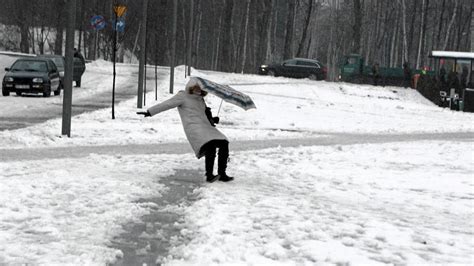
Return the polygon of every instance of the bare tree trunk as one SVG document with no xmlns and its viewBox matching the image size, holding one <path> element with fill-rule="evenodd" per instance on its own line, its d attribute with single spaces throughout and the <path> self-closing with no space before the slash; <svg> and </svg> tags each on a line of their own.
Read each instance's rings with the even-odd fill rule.
<svg viewBox="0 0 474 266">
<path fill-rule="evenodd" d="M 304 46 L 307 42 L 306 40 L 307 38 L 307 33 L 311 18 L 313 7 L 313 0 L 309 0 L 307 11 L 304 24 L 303 27 L 302 37 L 300 42 L 299 43 L 298 47 L 297 54 L 298 57 L 302 57 Z M 360 1 L 358 0 L 353 0 L 356 1 Z"/>
<path fill-rule="evenodd" d="M 392 28 L 392 32 L 390 48 L 390 67 L 396 66 L 395 65 L 395 58 L 396 60 L 395 51 L 395 46 L 397 38 L 398 26 L 397 28 L 398 20 L 398 16 L 396 16 L 394 25 L 396 26 Z"/>
<path fill-rule="evenodd" d="M 318 58 L 319 47 L 318 36 L 319 31 L 318 30 L 318 26 L 317 22 L 318 12 L 320 5 L 319 1 L 318 3 L 317 1 L 317 5 L 315 8 L 314 15 L 312 16 L 311 25 L 311 35 L 308 47 L 308 51 L 307 53 L 310 58 Z"/>
<path fill-rule="evenodd" d="M 458 6 L 458 0 L 452 0 L 455 2 L 455 6 L 453 10 L 453 14 L 449 23 L 448 26 L 446 33 L 444 42 L 443 46 L 443 50 L 446 50 L 448 43 L 450 35 L 451 30 L 453 25 L 455 21 L 457 8 Z"/>
<path fill-rule="evenodd" d="M 129 64 L 130 62 L 131 64 L 132 56 L 136 54 L 135 53 L 138 43 L 138 41 L 141 30 L 142 23 L 140 22 L 138 26 L 138 29 L 136 34 L 134 43 L 131 54 L 133 55 L 129 58 Z"/>
<path fill-rule="evenodd" d="M 256 2 L 259 7 L 262 8 L 262 12 L 263 16 L 258 16 L 258 12 L 255 16 L 255 36 L 257 41 L 254 42 L 254 49 L 256 53 L 255 60 L 255 65 L 261 64 L 266 62 L 266 58 L 268 53 L 268 40 L 271 36 L 269 29 L 272 23 L 272 5 L 273 0 L 262 0 Z"/>
<path fill-rule="evenodd" d="M 474 52 L 474 10 L 472 6 L 471 7 L 471 24 L 470 28 L 471 40 L 470 51 L 473 52 Z M 471 76 L 471 81 L 472 79 L 472 74 Z"/>
<path fill-rule="evenodd" d="M 441 40 L 441 34 L 443 25 L 445 8 L 446 0 L 443 0 L 441 10 L 441 14 L 439 20 L 437 36 L 436 41 L 436 45 L 437 49 L 441 49 L 442 47 L 440 46 Z"/>
<path fill-rule="evenodd" d="M 360 53 L 361 51 L 361 36 L 362 16 L 362 11 L 361 4 L 360 0 L 353 0 L 353 6 L 354 4 L 353 11 L 354 16 L 353 33 L 353 52 L 356 53 Z"/>
<path fill-rule="evenodd" d="M 58 1 L 58 11 L 59 11 L 56 16 L 56 33 L 54 45 L 54 53 L 58 55 L 62 55 L 63 39 L 64 26 L 63 17 L 62 13 L 63 14 L 65 3 L 65 1 Z"/>
<path fill-rule="evenodd" d="M 214 59 L 212 69 L 217 70 L 219 58 L 220 54 L 219 53 L 221 37 L 222 27 L 222 23 L 223 15 L 222 13 L 219 17 L 218 30 L 217 32 L 216 47 L 214 51 Z"/>
<path fill-rule="evenodd" d="M 36 54 L 36 47 L 35 42 L 36 44 L 35 40 L 36 40 L 35 32 L 34 28 L 31 28 L 31 31 L 28 32 L 31 37 L 29 38 L 31 42 L 31 52 L 34 54 Z"/>
<path fill-rule="evenodd" d="M 238 29 L 238 38 L 236 42 L 237 44 L 236 48 L 234 49 L 233 66 L 233 70 L 234 72 L 238 72 L 240 71 L 239 66 L 240 61 L 238 60 L 240 59 L 241 47 L 243 46 L 242 41 L 244 38 L 245 31 L 244 33 L 245 25 L 245 18 L 241 18 Z"/>
<path fill-rule="evenodd" d="M 245 66 L 247 54 L 247 46 L 248 30 L 249 18 L 250 8 L 250 4 L 251 0 L 248 0 L 247 3 L 246 15 L 245 30 L 244 43 L 243 50 L 242 63 L 241 68 L 241 72 L 243 73 Z"/>
<path fill-rule="evenodd" d="M 195 33 L 196 35 L 194 39 L 195 41 L 195 47 L 196 47 L 194 55 L 193 53 L 193 58 L 192 60 L 194 65 L 198 66 L 196 67 L 201 67 L 200 62 L 196 59 L 199 58 L 200 52 L 199 53 L 200 46 L 201 32 L 202 14 L 201 1 L 198 1 L 198 6 L 197 11 L 198 9 L 198 14 L 197 29 Z"/>
<path fill-rule="evenodd" d="M 418 49 L 416 62 L 416 66 L 417 70 L 420 66 L 420 63 L 423 37 L 424 33 L 425 14 L 425 8 L 426 0 L 422 0 L 421 15 L 422 13 L 421 20 L 420 32 L 419 36 Z"/>
<path fill-rule="evenodd" d="M 404 63 L 407 62 L 408 62 L 408 48 L 407 39 L 406 20 L 406 7 L 405 0 L 401 0 L 402 10 L 402 17 L 403 39 L 403 59 Z"/>
<path fill-rule="evenodd" d="M 284 59 L 289 59 L 287 58 L 293 57 L 292 51 L 293 35 L 293 30 L 295 7 L 295 1 L 291 0 L 289 1 L 288 2 L 287 17 L 286 32 L 285 37 L 284 56 L 283 54 Z"/>
<path fill-rule="evenodd" d="M 422 40 L 420 58 L 420 66 L 426 65 L 425 64 L 425 58 L 427 58 L 428 54 L 426 54 L 425 49 L 426 51 L 427 37 L 427 26 L 428 22 L 427 20 L 429 16 L 429 10 L 430 0 L 424 0 L 426 1 L 425 5 L 423 21 L 423 25 L 422 30 L 423 28 Z"/>
<path fill-rule="evenodd" d="M 271 13 L 270 13 L 268 25 L 266 33 L 267 34 L 266 51 L 265 60 L 266 62 L 270 61 L 273 54 L 273 42 L 275 41 L 273 37 L 274 28 L 275 20 L 276 20 L 275 15 L 275 4 L 276 0 L 271 0 L 271 8 L 270 6 Z"/>
<path fill-rule="evenodd" d="M 223 30 L 222 43 L 221 52 L 222 56 L 220 61 L 219 59 L 219 70 L 226 72 L 230 72 L 231 70 L 231 42 L 232 20 L 233 10 L 234 4 L 233 0 L 227 0 L 223 2 L 225 6 L 224 7 L 224 17 Z"/>
</svg>

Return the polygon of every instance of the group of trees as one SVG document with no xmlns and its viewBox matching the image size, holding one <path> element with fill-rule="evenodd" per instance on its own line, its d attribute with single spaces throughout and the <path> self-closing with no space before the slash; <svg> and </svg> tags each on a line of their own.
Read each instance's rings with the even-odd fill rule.
<svg viewBox="0 0 474 266">
<path fill-rule="evenodd" d="M 197 68 L 233 72 L 255 73 L 259 64 L 274 62 L 293 57 L 316 58 L 328 66 L 330 79 L 335 77 L 338 64 L 346 53 L 360 53 L 368 64 L 378 63 L 387 66 L 400 66 L 407 61 L 413 69 L 430 64 L 429 52 L 435 50 L 471 51 L 471 43 L 474 0 L 420 0 L 416 1 L 400 0 L 177 0 L 177 25 L 176 38 L 172 33 L 174 0 L 148 0 L 147 39 L 147 60 L 149 64 L 170 65 L 172 41 L 175 37 L 177 64 L 189 63 Z M 66 21 L 66 0 L 3 0 L 0 12 L 0 23 L 5 24 L 1 29 L 6 37 L 0 43 L 6 49 L 34 53 L 61 53 L 64 49 L 64 33 Z M 113 4 L 123 4 L 127 6 L 125 31 L 119 34 L 119 59 L 123 60 L 127 53 L 137 56 L 140 49 L 138 35 L 142 26 L 143 0 L 77 0 L 76 44 L 90 60 L 98 56 L 107 60 L 111 58 L 113 33 L 110 25 L 113 15 Z M 104 15 L 110 24 L 107 28 L 97 32 L 89 24 L 92 15 Z M 189 48 L 192 52 L 191 62 L 186 62 L 186 55 Z M 192 16 L 192 33 L 190 28 Z"/>
</svg>

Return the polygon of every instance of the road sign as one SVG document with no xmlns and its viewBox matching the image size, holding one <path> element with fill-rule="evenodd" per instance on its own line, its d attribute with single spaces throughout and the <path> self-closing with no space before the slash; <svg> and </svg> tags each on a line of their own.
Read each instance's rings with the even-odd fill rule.
<svg viewBox="0 0 474 266">
<path fill-rule="evenodd" d="M 124 32 L 125 26 L 125 19 L 123 18 L 118 18 L 115 24 L 115 22 L 111 25 L 113 25 L 113 29 L 117 31 L 118 32 Z"/>
<path fill-rule="evenodd" d="M 105 28 L 106 26 L 106 21 L 104 17 L 100 15 L 96 15 L 92 17 L 90 21 L 90 25 L 96 30 L 101 30 Z"/>
<path fill-rule="evenodd" d="M 114 11 L 117 16 L 118 17 L 122 17 L 125 13 L 127 9 L 127 7 L 123 5 L 118 5 L 114 6 Z"/>
</svg>

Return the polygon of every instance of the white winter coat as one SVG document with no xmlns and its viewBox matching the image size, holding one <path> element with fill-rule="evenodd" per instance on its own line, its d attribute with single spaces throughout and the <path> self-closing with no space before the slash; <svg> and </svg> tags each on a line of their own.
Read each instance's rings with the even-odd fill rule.
<svg viewBox="0 0 474 266">
<path fill-rule="evenodd" d="M 200 154 L 200 150 L 203 145 L 212 140 L 227 140 L 226 136 L 210 124 L 205 112 L 206 105 L 202 96 L 193 94 L 189 94 L 189 87 L 187 87 L 185 91 L 180 91 L 173 97 L 161 103 L 155 105 L 149 108 L 148 112 L 153 116 L 164 111 L 177 107 L 178 109 L 185 133 L 188 140 L 194 151 L 197 158 L 201 158 L 205 154 Z"/>
</svg>

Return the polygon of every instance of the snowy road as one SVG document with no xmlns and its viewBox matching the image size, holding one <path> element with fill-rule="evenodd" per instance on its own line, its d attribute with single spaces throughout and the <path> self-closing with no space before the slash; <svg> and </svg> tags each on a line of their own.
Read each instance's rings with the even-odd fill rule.
<svg viewBox="0 0 474 266">
<path fill-rule="evenodd" d="M 10 108 L 3 108 L 8 111 L 0 112 L 0 131 L 5 130 L 11 130 L 23 128 L 44 122 L 48 120 L 61 117 L 63 109 L 63 95 L 45 98 L 40 95 L 15 96 L 13 94 L 9 97 L 0 97 L 0 104 L 5 105 L 10 105 Z M 102 72 L 94 69 L 88 71 L 84 74 L 81 88 L 73 87 L 73 95 L 72 114 L 73 116 L 92 111 L 112 107 L 112 85 L 109 72 Z M 118 80 L 115 93 L 115 104 L 136 97 L 137 89 L 137 70 L 135 66 L 119 65 L 117 71 L 124 74 L 117 77 Z M 169 71 L 160 67 L 158 70 L 158 82 L 162 83 L 165 78 L 168 78 Z"/>
<path fill-rule="evenodd" d="M 239 151 L 265 149 L 270 148 L 279 147 L 317 146 L 340 145 L 365 144 L 374 143 L 406 142 L 430 140 L 461 141 L 474 142 L 474 133 L 467 132 L 465 133 L 436 133 L 414 134 L 336 134 L 332 133 L 328 134 L 321 134 L 321 136 L 316 138 L 292 139 L 256 140 L 252 141 L 234 141 L 230 143 L 231 150 Z M 182 154 L 192 152 L 189 143 L 178 143 L 146 144 L 111 145 L 95 146 L 60 147 L 54 148 L 8 149 L 0 149 L 0 161 L 6 162 L 11 161 L 36 160 L 66 158 L 77 158 L 89 156 L 91 154 L 113 155 L 116 154 L 128 155 L 167 154 Z"/>
</svg>

